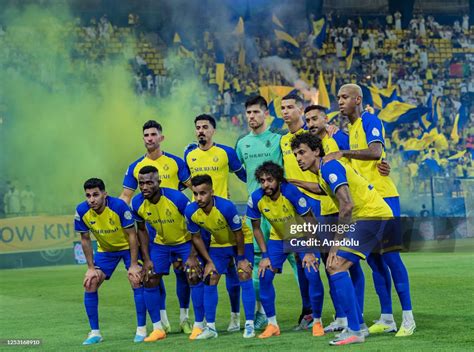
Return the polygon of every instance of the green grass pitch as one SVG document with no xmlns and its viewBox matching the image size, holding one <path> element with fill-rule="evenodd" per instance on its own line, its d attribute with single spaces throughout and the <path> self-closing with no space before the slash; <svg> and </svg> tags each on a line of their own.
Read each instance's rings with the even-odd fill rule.
<svg viewBox="0 0 474 352">
<path fill-rule="evenodd" d="M 167 308 L 173 331 L 165 340 L 147 344 L 136 344 L 132 342 L 136 324 L 132 293 L 128 285 L 124 269 L 121 264 L 112 279 L 104 284 L 99 292 L 99 316 L 104 342 L 93 346 L 80 346 L 89 329 L 83 305 L 82 281 L 86 266 L 69 266 L 8 270 L 0 270 L 0 304 L 1 310 L 0 339 L 15 338 L 42 338 L 42 346 L 29 348 L 0 346 L 0 350 L 91 351 L 255 351 L 291 351 L 327 348 L 332 334 L 317 338 L 311 336 L 310 331 L 294 332 L 292 328 L 300 312 L 300 302 L 299 293 L 291 268 L 286 266 L 283 274 L 277 276 L 275 281 L 277 298 L 277 316 L 282 332 L 281 336 L 265 340 L 242 338 L 241 333 L 230 333 L 224 332 L 229 320 L 229 301 L 226 293 L 224 279 L 219 286 L 219 300 L 217 322 L 220 338 L 204 341 L 190 341 L 185 335 L 177 333 L 179 312 L 175 289 L 174 273 L 166 278 L 167 296 Z M 370 336 L 365 344 L 346 347 L 331 347 L 335 349 L 374 351 L 418 351 L 425 350 L 464 351 L 474 349 L 473 323 L 474 319 L 474 253 L 414 253 L 402 254 L 409 271 L 415 318 L 418 326 L 414 336 L 406 338 L 395 338 L 393 334 L 381 336 Z M 379 316 L 379 307 L 368 267 L 364 262 L 363 267 L 366 273 L 365 319 L 369 323 Z M 326 293 L 322 322 L 329 323 L 333 313 L 332 303 Z M 393 289 L 394 313 L 397 323 L 401 323 L 401 311 L 396 294 Z M 326 292 L 328 288 L 326 277 L 322 274 Z"/>
</svg>

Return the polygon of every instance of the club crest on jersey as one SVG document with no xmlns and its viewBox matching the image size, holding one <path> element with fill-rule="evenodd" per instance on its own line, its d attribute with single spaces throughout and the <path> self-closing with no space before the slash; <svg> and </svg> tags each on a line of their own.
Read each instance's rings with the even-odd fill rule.
<svg viewBox="0 0 474 352">
<path fill-rule="evenodd" d="M 192 162 L 194 162 L 198 159 L 195 158 L 191 158 Z"/>
<path fill-rule="evenodd" d="M 271 144 L 270 140 L 267 140 L 266 144 L 264 145 L 268 148 L 272 147 L 271 146 Z"/>
<path fill-rule="evenodd" d="M 170 217 L 172 214 L 170 210 L 168 209 L 167 208 L 165 214 L 166 212 L 166 216 Z"/>
<path fill-rule="evenodd" d="M 356 131 L 354 136 L 356 140 L 357 138 L 358 140 L 358 131 Z"/>
<path fill-rule="evenodd" d="M 112 218 L 109 218 L 109 224 L 111 225 L 115 225 L 115 223 Z M 125 215 L 124 216 L 125 218 Z"/>
<path fill-rule="evenodd" d="M 233 218 L 233 223 L 236 224 L 240 224 L 241 221 L 239 215 L 235 215 Z"/>
<path fill-rule="evenodd" d="M 150 216 L 152 215 L 152 213 L 147 211 L 147 215 Z"/>
<path fill-rule="evenodd" d="M 263 212 L 268 212 L 271 210 L 267 208 L 262 209 L 265 211 Z"/>
<path fill-rule="evenodd" d="M 375 128 L 373 128 L 371 133 L 372 133 L 373 136 L 378 137 L 380 136 L 380 132 L 379 129 Z"/>
<path fill-rule="evenodd" d="M 213 159 L 214 162 L 218 162 L 219 160 L 219 159 L 216 155 Z"/>
<path fill-rule="evenodd" d="M 217 223 L 219 224 L 217 225 L 221 225 L 219 226 L 226 224 L 221 220 L 223 219 L 218 219 Z"/>
<path fill-rule="evenodd" d="M 329 176 L 329 180 L 331 183 L 335 183 L 338 179 L 337 175 L 333 173 L 332 172 Z"/>
<path fill-rule="evenodd" d="M 286 208 L 286 204 L 285 206 L 284 204 L 282 208 L 283 212 L 287 213 L 289 211 L 287 207 Z"/>
<path fill-rule="evenodd" d="M 163 170 L 167 171 L 168 169 L 169 171 L 169 167 L 168 164 L 166 164 L 163 166 Z"/>
<path fill-rule="evenodd" d="M 299 206 L 304 207 L 308 206 L 307 205 L 307 202 L 305 198 L 303 197 L 301 197 L 298 202 Z"/>
<path fill-rule="evenodd" d="M 90 225 L 94 225 L 96 222 L 97 221 L 90 221 Z"/>
</svg>

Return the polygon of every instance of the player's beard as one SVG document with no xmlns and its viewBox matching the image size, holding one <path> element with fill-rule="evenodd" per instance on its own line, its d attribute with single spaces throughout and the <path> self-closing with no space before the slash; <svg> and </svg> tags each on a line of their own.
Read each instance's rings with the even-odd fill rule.
<svg viewBox="0 0 474 352">
<path fill-rule="evenodd" d="M 277 192 L 277 188 L 276 188 L 269 187 L 264 190 L 265 194 L 266 195 L 270 197 L 272 197 Z"/>
<path fill-rule="evenodd" d="M 199 136 L 198 139 L 198 143 L 203 146 L 207 143 L 206 138 L 203 136 Z"/>
</svg>

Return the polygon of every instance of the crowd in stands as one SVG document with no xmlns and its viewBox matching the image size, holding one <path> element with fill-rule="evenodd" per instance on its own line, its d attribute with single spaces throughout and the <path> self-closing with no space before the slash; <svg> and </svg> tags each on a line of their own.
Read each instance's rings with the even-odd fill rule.
<svg viewBox="0 0 474 352">
<path fill-rule="evenodd" d="M 463 15 L 451 25 L 440 25 L 433 16 L 418 14 L 411 19 L 407 28 L 402 28 L 402 15 L 398 12 L 382 19 L 344 18 L 330 13 L 326 15 L 326 37 L 321 48 L 317 47 L 310 31 L 294 36 L 300 48 L 292 48 L 277 39 L 272 31 L 251 38 L 254 48 L 248 48 L 245 63 L 240 56 L 238 40 L 228 41 L 225 51 L 225 69 L 223 86 L 219 89 L 216 80 L 216 49 L 220 43 L 215 33 L 203 32 L 201 37 L 188 43 L 184 54 L 177 49 L 175 43 L 166 42 L 159 34 L 140 29 L 138 16 L 130 14 L 128 27 L 115 27 L 105 15 L 98 20 L 93 19 L 86 27 L 78 21 L 71 26 L 80 40 L 75 44 L 74 59 L 98 60 L 123 54 L 131 46 L 136 56 L 129 60 L 136 94 L 164 97 L 171 92 L 177 79 L 172 71 L 166 69 L 166 57 L 172 49 L 185 59 L 213 93 L 202 110 L 219 118 L 221 127 L 245 131 L 246 125 L 241 104 L 248 97 L 259 93 L 259 86 L 291 86 L 295 84 L 280 70 L 262 65 L 261 58 L 275 56 L 290 59 L 299 79 L 311 87 L 317 87 L 320 71 L 324 74 L 332 105 L 329 110 L 337 110 L 337 103 L 331 81 L 335 80 L 335 88 L 350 82 L 384 89 L 390 82 L 398 87 L 398 95 L 404 102 L 415 105 L 426 104 L 430 94 L 434 102 L 439 100 L 440 114 L 437 125 L 438 138 L 417 153 L 400 153 L 411 139 L 419 138 L 424 132 L 419 123 L 402 124 L 388 136 L 388 157 L 394 169 L 394 176 L 400 188 L 414 190 L 421 183 L 416 180 L 431 176 L 470 178 L 474 176 L 472 157 L 474 149 L 474 106 L 471 102 L 474 96 L 474 27 L 469 27 L 469 15 Z M 468 119 L 456 140 L 452 138 L 452 130 L 461 104 L 467 107 Z M 349 70 L 347 66 L 348 48 L 351 44 L 355 50 Z M 336 117 L 332 122 L 344 128 L 345 119 Z M 435 160 L 431 165 L 427 160 Z"/>
</svg>

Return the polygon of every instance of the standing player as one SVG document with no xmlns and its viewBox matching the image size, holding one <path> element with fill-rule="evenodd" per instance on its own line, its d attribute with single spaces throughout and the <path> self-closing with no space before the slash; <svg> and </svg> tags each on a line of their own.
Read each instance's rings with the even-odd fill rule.
<svg viewBox="0 0 474 352">
<path fill-rule="evenodd" d="M 175 155 L 162 151 L 161 144 L 165 138 L 163 134 L 162 126 L 157 122 L 153 120 L 149 120 L 143 126 L 143 138 L 147 153 L 132 163 L 127 170 L 123 182 L 123 190 L 120 198 L 124 200 L 129 204 L 134 193 L 138 186 L 138 175 L 141 168 L 145 166 L 153 166 L 157 168 L 161 182 L 162 187 L 165 187 L 178 190 L 184 188 L 189 182 L 190 177 L 189 172 L 183 160 Z M 176 291 L 180 306 L 180 329 L 187 334 L 191 333 L 191 325 L 188 318 L 190 295 L 190 289 L 186 279 L 182 262 L 174 263 L 174 269 L 176 277 Z M 161 299 L 160 307 L 161 313 L 162 323 L 166 331 L 170 332 L 170 326 L 165 307 L 166 293 L 164 283 L 160 281 Z M 153 242 L 153 237 L 149 239 Z"/>
<path fill-rule="evenodd" d="M 145 166 L 139 170 L 138 178 L 141 194 L 136 195 L 132 200 L 132 207 L 138 226 L 138 231 L 146 275 L 145 286 L 145 301 L 155 329 L 145 341 L 154 341 L 165 338 L 166 334 L 160 321 L 159 302 L 160 291 L 158 286 L 163 274 L 168 276 L 170 264 L 176 267 L 178 263 L 183 263 L 187 261 L 192 249 L 191 239 L 186 227 L 184 213 L 186 207 L 189 202 L 187 197 L 177 190 L 166 188 L 161 188 L 158 171 L 154 166 Z M 149 224 L 150 237 L 144 223 Z M 154 239 L 151 243 L 149 237 Z M 195 313 L 199 310 L 195 308 Z"/>
<path fill-rule="evenodd" d="M 212 179 L 215 186 L 215 195 L 224 198 L 229 198 L 228 185 L 229 172 L 234 172 L 241 181 L 246 182 L 246 173 L 233 148 L 212 142 L 216 127 L 216 121 L 212 116 L 204 114 L 196 117 L 194 121 L 195 125 L 195 132 L 198 140 L 198 144 L 191 144 L 185 149 L 184 159 L 190 171 L 192 177 L 202 174 L 208 174 Z M 233 266 L 226 272 L 226 284 L 231 304 L 231 317 L 228 329 L 231 332 L 240 330 L 240 286 L 238 276 L 234 266 Z M 193 295 L 199 295 L 199 289 L 203 290 L 203 286 L 193 289 Z M 252 243 L 252 238 L 248 238 L 249 243 Z"/>
<path fill-rule="evenodd" d="M 98 343 L 103 340 L 99 329 L 98 306 L 98 289 L 103 282 L 111 277 L 119 262 L 123 260 L 128 271 L 128 276 L 134 292 L 134 298 L 137 310 L 137 317 L 138 325 L 135 340 L 142 340 L 141 336 L 146 335 L 146 312 L 137 308 L 143 304 L 143 292 L 140 288 L 141 268 L 137 263 L 138 245 L 133 218 L 128 206 L 123 200 L 108 196 L 103 181 L 96 178 L 90 178 L 84 184 L 86 200 L 77 206 L 74 223 L 76 232 L 80 233 L 83 251 L 86 258 L 88 267 L 83 284 L 85 289 L 84 302 L 91 329 L 87 339 L 82 344 L 87 345 Z M 98 249 L 94 256 L 91 242 L 90 233 L 94 234 L 98 243 Z"/>
<path fill-rule="evenodd" d="M 331 138 L 327 131 L 327 124 L 328 122 L 325 107 L 317 105 L 311 105 L 306 107 L 304 112 L 306 124 L 309 132 L 317 136 L 321 139 L 325 153 L 329 153 L 337 151 L 341 149 L 348 149 L 349 145 L 349 139 L 348 135 L 339 130 Z M 325 328 L 325 332 L 329 332 L 340 331 L 347 327 L 347 319 L 341 305 L 338 302 L 334 287 L 331 280 L 329 280 L 331 298 L 335 309 L 335 320 Z M 350 273 L 360 310 L 363 312 L 365 287 L 365 279 L 364 274 L 359 262 L 356 262 L 350 268 Z M 321 203 L 321 223 L 330 223 L 338 218 L 338 210 L 332 199 L 328 195 L 320 197 Z M 318 184 L 309 184 L 306 182 L 295 180 L 288 181 L 311 192 L 316 192 L 311 188 Z M 323 253 L 323 259 L 326 263 L 327 256 Z"/>
<path fill-rule="evenodd" d="M 276 319 L 275 304 L 275 290 L 273 284 L 275 273 L 280 272 L 288 255 L 284 250 L 284 239 L 288 239 L 287 233 L 288 225 L 298 223 L 298 217 L 302 217 L 306 222 L 310 222 L 314 219 L 305 196 L 294 185 L 287 183 L 284 179 L 282 167 L 268 160 L 256 170 L 255 177 L 259 182 L 261 187 L 251 194 L 248 204 L 247 215 L 252 221 L 254 234 L 262 253 L 262 258 L 258 271 L 261 288 L 261 299 L 269 322 L 264 332 L 258 338 L 267 338 L 280 335 L 280 330 Z M 321 317 L 324 291 L 318 270 L 319 264 L 319 253 L 306 253 L 302 259 L 304 273 L 309 283 L 310 298 L 312 310 L 313 324 L 312 328 L 313 336 L 324 336 L 324 331 L 322 326 Z M 272 227 L 269 240 L 265 241 L 260 227 L 262 215 L 268 220 Z"/>
<path fill-rule="evenodd" d="M 325 155 L 321 140 L 312 134 L 300 134 L 292 140 L 291 147 L 302 170 L 309 170 L 318 176 L 318 188 L 317 193 L 329 195 L 338 207 L 338 229 L 330 246 L 327 261 L 327 269 L 330 275 L 329 280 L 333 281 L 338 302 L 342 305 L 348 319 L 348 327 L 334 340 L 329 343 L 333 345 L 342 345 L 365 342 L 365 334 L 361 325 L 363 321 L 362 314 L 357 303 L 353 284 L 348 271 L 353 264 L 366 257 L 377 245 L 382 238 L 386 221 L 393 217 L 391 209 L 372 186 L 349 166 L 339 161 L 335 160 L 324 163 L 321 158 Z M 340 241 L 347 240 L 346 244 Z"/>
<path fill-rule="evenodd" d="M 282 166 L 282 157 L 280 145 L 281 135 L 273 132 L 267 127 L 266 120 L 268 113 L 267 103 L 264 98 L 260 96 L 249 98 L 245 103 L 246 114 L 248 125 L 251 131 L 246 135 L 239 139 L 236 145 L 236 152 L 239 159 L 245 167 L 246 173 L 248 195 L 251 195 L 255 190 L 259 189 L 259 184 L 254 177 L 256 169 L 264 162 L 271 160 Z M 255 329 L 262 329 L 267 323 L 265 313 L 260 301 L 259 286 L 258 268 L 261 258 L 260 248 L 254 239 L 254 252 L 253 283 L 256 294 L 256 302 L 257 310 L 255 318 Z M 261 228 L 265 242 L 269 238 L 271 226 L 264 217 L 261 222 Z M 251 229 L 251 221 L 247 218 L 246 222 Z M 295 264 L 294 259 L 290 263 Z"/>
<path fill-rule="evenodd" d="M 244 338 L 254 337 L 255 293 L 251 278 L 252 273 L 253 249 L 252 242 L 245 246 L 241 219 L 234 204 L 229 200 L 214 195 L 212 178 L 206 174 L 196 176 L 191 179 L 193 193 L 195 201 L 186 208 L 186 217 L 188 224 L 188 230 L 192 233 L 194 245 L 206 262 L 203 276 L 206 284 L 204 290 L 205 297 L 204 302 L 207 327 L 195 339 L 209 339 L 218 337 L 215 325 L 215 319 L 218 300 L 217 285 L 221 275 L 229 269 L 229 263 L 236 261 L 238 268 L 238 275 L 242 292 L 242 297 L 246 319 L 244 334 Z M 209 251 L 206 247 L 201 237 L 201 229 L 210 233 L 211 239 Z"/>
<path fill-rule="evenodd" d="M 282 98 L 281 107 L 283 118 L 288 128 L 288 133 L 281 138 L 280 145 L 282 152 L 284 169 L 286 178 L 296 180 L 308 182 L 317 182 L 316 176 L 308 172 L 304 172 L 299 168 L 291 149 L 291 139 L 295 136 L 300 134 L 306 132 L 307 128 L 303 119 L 303 101 L 297 94 L 289 94 Z M 297 329 L 305 329 L 310 327 L 312 321 L 311 316 L 311 305 L 309 295 L 309 286 L 302 267 L 300 259 L 296 256 L 298 260 L 298 278 L 302 302 L 302 311 L 298 321 Z M 321 213 L 320 206 L 320 197 L 300 187 L 300 189 L 305 195 L 315 217 L 319 218 Z"/>
<path fill-rule="evenodd" d="M 391 273 L 402 307 L 403 320 L 400 329 L 396 335 L 399 337 L 412 335 L 416 327 L 412 311 L 408 273 L 399 253 L 401 246 L 401 234 L 397 220 L 400 216 L 400 204 L 399 195 L 395 185 L 389 176 L 381 176 L 377 170 L 377 164 L 385 155 L 384 146 L 385 146 L 383 126 L 377 117 L 367 112 L 362 114 L 362 91 L 359 85 L 351 84 L 346 84 L 339 89 L 338 98 L 340 112 L 349 119 L 349 130 L 350 150 L 343 150 L 327 155 L 325 160 L 338 159 L 345 157 L 351 160 L 352 167 L 372 184 L 392 210 L 396 220 L 388 222 L 386 235 L 381 245 L 382 256 L 375 253 L 368 258 L 368 262 L 372 269 L 374 282 L 381 306 L 382 313 L 380 319 L 368 329 L 372 333 L 393 332 L 397 330 L 392 311 L 391 296 Z"/>
</svg>

